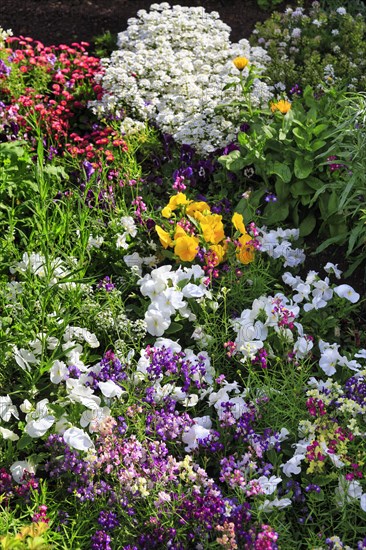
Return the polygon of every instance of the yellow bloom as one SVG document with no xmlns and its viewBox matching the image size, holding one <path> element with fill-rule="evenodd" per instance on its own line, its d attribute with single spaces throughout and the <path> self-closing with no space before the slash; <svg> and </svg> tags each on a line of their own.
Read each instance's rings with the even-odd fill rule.
<svg viewBox="0 0 366 550">
<path fill-rule="evenodd" d="M 177 240 L 179 238 L 188 236 L 188 235 L 184 229 L 179 225 L 177 225 L 175 230 L 174 239 L 175 240 Z"/>
<path fill-rule="evenodd" d="M 233 63 L 238 70 L 241 71 L 249 64 L 249 60 L 245 57 L 240 56 L 233 59 Z"/>
<path fill-rule="evenodd" d="M 164 218 L 170 219 L 172 215 L 172 210 L 169 206 L 165 206 L 162 210 L 161 213 Z"/>
<path fill-rule="evenodd" d="M 203 213 L 204 214 L 209 214 L 210 212 L 210 208 L 208 204 L 206 202 L 202 201 L 196 202 L 198 201 L 193 201 L 186 209 L 186 214 L 196 219 L 201 219 Z"/>
<path fill-rule="evenodd" d="M 186 261 L 190 262 L 193 261 L 197 254 L 198 250 L 199 242 L 197 238 L 186 235 L 182 237 L 177 238 L 175 244 L 174 252 L 182 261 Z"/>
<path fill-rule="evenodd" d="M 161 227 L 157 225 L 155 225 L 155 229 L 159 237 L 161 243 L 164 248 L 165 249 L 169 247 L 172 247 L 174 243 L 173 242 L 169 234 Z"/>
<path fill-rule="evenodd" d="M 282 114 L 286 114 L 291 108 L 291 103 L 285 100 L 279 100 L 281 101 L 271 103 L 271 111 L 274 112 L 277 110 L 279 110 Z"/>
<path fill-rule="evenodd" d="M 226 242 L 224 246 L 219 244 L 214 245 L 210 246 L 209 250 L 215 253 L 217 258 L 217 261 L 215 262 L 215 266 L 221 263 L 224 259 L 226 252 L 227 248 L 227 245 Z"/>
<path fill-rule="evenodd" d="M 249 234 L 244 234 L 237 240 L 240 242 L 240 246 L 236 250 L 236 254 L 239 261 L 244 264 L 249 264 L 254 260 L 255 256 L 255 249 L 253 245 L 249 244 L 252 238 Z"/>
<path fill-rule="evenodd" d="M 200 220 L 200 224 L 203 234 L 204 238 L 208 243 L 217 244 L 225 238 L 224 227 L 222 221 L 222 216 L 217 214 L 211 214 L 206 216 Z"/>
<path fill-rule="evenodd" d="M 232 222 L 236 230 L 240 231 L 241 234 L 243 234 L 247 233 L 245 227 L 242 215 L 236 212 L 235 212 L 232 217 Z"/>
</svg>

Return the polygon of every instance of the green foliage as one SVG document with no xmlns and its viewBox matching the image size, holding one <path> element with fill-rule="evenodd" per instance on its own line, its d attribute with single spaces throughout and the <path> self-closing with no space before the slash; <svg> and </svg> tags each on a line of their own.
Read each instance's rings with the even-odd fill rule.
<svg viewBox="0 0 366 550">
<path fill-rule="evenodd" d="M 350 90 L 360 90 L 365 89 L 366 81 L 365 71 L 366 63 L 366 23 L 364 18 L 361 14 L 353 16 L 348 13 L 342 14 L 335 11 L 326 11 L 320 7 L 319 3 L 314 2 L 308 14 L 303 8 L 288 8 L 284 13 L 274 12 L 268 20 L 263 23 L 257 23 L 256 28 L 251 38 L 251 45 L 262 45 L 269 53 L 271 61 L 266 69 L 265 73 L 274 84 L 282 81 L 288 91 L 296 84 L 304 87 L 307 85 L 316 86 L 320 83 L 331 83 L 346 87 Z"/>
<path fill-rule="evenodd" d="M 257 180 L 249 201 L 253 209 L 262 208 L 263 221 L 271 226 L 281 223 L 288 223 L 300 228 L 300 235 L 304 237 L 310 234 L 316 229 L 327 238 L 337 238 L 338 244 L 346 241 L 353 212 L 343 188 L 351 157 L 350 153 L 346 154 L 340 143 L 347 143 L 345 128 L 353 126 L 344 110 L 345 98 L 344 93 L 331 89 L 319 95 L 309 86 L 305 90 L 302 98 L 296 98 L 288 112 L 283 114 L 277 110 L 272 114 L 268 111 L 253 119 L 248 133 L 239 133 L 238 140 L 241 151 L 234 151 L 225 156 L 221 156 L 219 160 L 226 168 L 242 177 L 243 169 L 249 166 L 253 167 Z M 331 172 L 329 158 L 336 157 L 344 162 L 337 171 Z M 247 200 L 241 199 L 237 209 L 246 217 Z M 266 203 L 265 199 L 273 193 L 277 200 Z M 352 185 L 351 181 L 346 189 L 349 194 Z"/>
<path fill-rule="evenodd" d="M 116 49 L 117 35 L 106 30 L 103 34 L 95 36 L 92 40 L 94 47 L 94 51 L 96 56 L 102 58 L 110 56 L 112 52 Z"/>
</svg>

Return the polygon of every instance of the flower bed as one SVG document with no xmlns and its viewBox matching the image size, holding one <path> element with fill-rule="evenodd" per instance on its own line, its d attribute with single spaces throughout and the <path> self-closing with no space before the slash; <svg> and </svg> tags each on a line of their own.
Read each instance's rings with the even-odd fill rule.
<svg viewBox="0 0 366 550">
<path fill-rule="evenodd" d="M 364 259 L 364 224 L 362 218 L 363 117 L 362 93 L 350 99 L 333 86 L 296 91 L 297 100 L 260 81 L 261 67 L 270 62 L 264 50 L 250 49 L 248 41 L 230 44 L 227 29 L 213 13 L 163 3 L 137 15 L 119 39 L 118 50 L 103 62 L 87 53 L 87 44 L 51 47 L 2 31 L 0 49 L 0 254 L 2 259 L 0 294 L 1 319 L 0 422 L 0 540 L 2 548 L 183 549 L 365 549 L 366 484 L 364 480 L 366 340 L 363 328 L 362 296 L 348 284 L 338 266 L 330 262 L 304 274 L 307 234 L 349 243 L 349 253 L 358 250 L 356 262 Z M 281 207 L 296 204 L 295 227 L 288 227 Z M 338 203 L 326 208 L 335 193 Z M 313 206 L 311 221 L 303 222 Z"/>
</svg>

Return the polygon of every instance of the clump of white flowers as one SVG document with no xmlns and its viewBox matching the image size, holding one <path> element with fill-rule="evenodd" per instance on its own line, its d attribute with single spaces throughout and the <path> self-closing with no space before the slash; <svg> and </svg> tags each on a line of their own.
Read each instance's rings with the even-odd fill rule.
<svg viewBox="0 0 366 550">
<path fill-rule="evenodd" d="M 238 56 L 244 56 L 249 59 L 250 64 L 259 70 L 270 61 L 266 51 L 260 47 L 253 47 L 244 39 L 233 45 L 229 40 L 230 28 L 220 20 L 218 12 L 206 13 L 203 7 L 171 6 L 167 3 L 152 4 L 149 12 L 140 9 L 136 18 L 129 19 L 128 29 L 118 35 L 118 48 L 109 59 L 103 59 L 104 72 L 101 83 L 105 92 L 102 100 L 89 103 L 93 110 L 101 116 L 112 113 L 119 114 L 123 111 L 138 121 L 154 120 L 163 132 L 171 134 L 177 142 L 193 145 L 201 154 L 207 154 L 235 139 L 240 123 L 238 107 L 230 106 L 219 112 L 215 110 L 219 105 L 231 103 L 235 100 L 242 99 L 242 92 L 240 86 L 224 89 L 225 85 L 236 80 L 239 85 L 240 71 L 233 65 L 233 59 Z M 266 84 L 256 77 L 250 95 L 250 101 L 255 107 L 269 102 L 271 94 Z M 132 118 L 128 118 L 128 128 L 122 120 L 122 130 L 128 133 Z M 248 73 L 248 67 L 241 72 L 244 79 Z"/>
</svg>

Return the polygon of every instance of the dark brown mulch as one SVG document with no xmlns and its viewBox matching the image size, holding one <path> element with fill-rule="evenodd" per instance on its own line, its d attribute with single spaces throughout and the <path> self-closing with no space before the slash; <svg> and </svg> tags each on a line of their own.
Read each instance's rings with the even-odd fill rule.
<svg viewBox="0 0 366 550">
<path fill-rule="evenodd" d="M 108 30 L 113 33 L 117 33 L 126 29 L 128 19 L 135 16 L 139 9 L 148 9 L 155 0 L 0 0 L 0 24 L 4 29 L 11 28 L 15 35 L 29 36 L 42 42 L 47 45 L 59 43 L 67 43 L 84 41 L 91 42 L 94 36 L 99 35 Z M 222 20 L 232 28 L 231 38 L 234 42 L 250 35 L 256 22 L 266 18 L 269 14 L 260 10 L 255 0 L 170 0 L 169 5 L 202 6 L 209 12 L 218 11 Z"/>
</svg>

